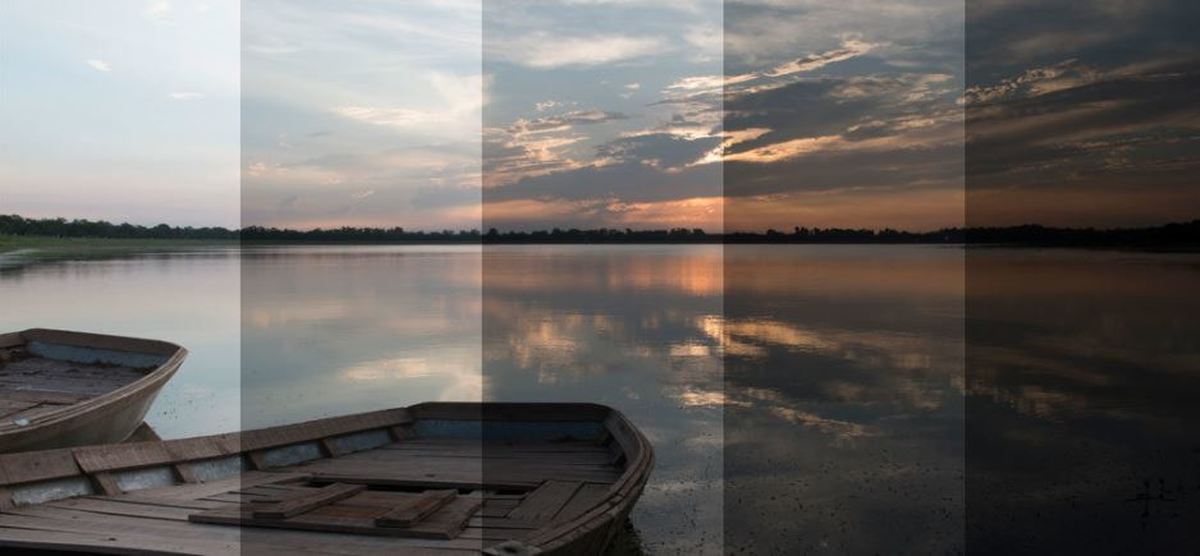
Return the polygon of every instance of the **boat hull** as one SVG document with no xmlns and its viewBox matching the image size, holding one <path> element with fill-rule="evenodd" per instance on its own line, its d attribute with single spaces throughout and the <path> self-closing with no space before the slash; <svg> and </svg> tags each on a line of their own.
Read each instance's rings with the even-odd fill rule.
<svg viewBox="0 0 1200 556">
<path fill-rule="evenodd" d="M 510 556 L 524 554 L 605 555 L 644 489 L 653 465 L 653 452 L 646 438 L 617 410 L 592 404 L 431 403 L 249 431 L 186 439 L 115 444 L 0 456 L 0 547 L 182 554 L 227 552 L 272 553 L 299 546 L 314 552 L 428 554 L 444 551 Z M 412 518 L 410 500 L 435 495 L 446 502 Z M 408 515 L 406 525 L 379 524 L 380 516 Z M 268 504 L 270 516 L 259 516 Z"/>
<path fill-rule="evenodd" d="M 139 427 L 162 389 L 180 368 L 187 353 L 184 348 L 163 342 L 75 332 L 38 329 L 5 336 L 11 346 L 14 335 L 22 341 L 33 337 L 40 341 L 51 340 L 61 345 L 74 347 L 112 349 L 155 349 L 167 359 L 142 378 L 122 388 L 81 402 L 24 427 L 0 430 L 0 453 L 10 453 L 122 442 Z"/>
</svg>

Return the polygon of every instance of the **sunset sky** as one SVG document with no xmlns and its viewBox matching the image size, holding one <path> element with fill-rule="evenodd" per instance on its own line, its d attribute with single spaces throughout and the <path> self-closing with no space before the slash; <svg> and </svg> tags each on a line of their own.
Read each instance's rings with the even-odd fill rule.
<svg viewBox="0 0 1200 556">
<path fill-rule="evenodd" d="M 160 0 L 111 2 L 5 2 L 0 8 L 0 212 L 196 225 L 401 226 L 412 229 L 681 226 L 736 230 L 814 226 L 927 229 L 968 224 L 1142 225 L 1194 218 L 1198 113 L 1194 99 L 1200 59 L 1184 14 L 1199 9 L 1181 0 L 1076 3 L 1009 0 L 866 0 L 851 2 L 796 0 L 636 0 L 329 2 L 283 0 L 187 2 Z"/>
</svg>

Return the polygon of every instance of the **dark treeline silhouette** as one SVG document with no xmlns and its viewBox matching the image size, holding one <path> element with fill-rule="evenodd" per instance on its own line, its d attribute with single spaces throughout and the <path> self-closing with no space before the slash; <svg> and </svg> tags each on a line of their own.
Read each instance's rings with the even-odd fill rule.
<svg viewBox="0 0 1200 556">
<path fill-rule="evenodd" d="M 410 231 L 400 227 L 384 228 L 347 227 L 329 229 L 295 230 L 253 226 L 237 230 L 215 227 L 174 227 L 163 224 L 151 227 L 86 220 L 30 219 L 15 215 L 0 215 L 0 235 L 59 237 L 64 238 L 240 240 L 257 242 L 370 243 L 474 243 L 519 244 L 622 243 L 866 243 L 985 244 L 1047 246 L 1118 246 L 1141 247 L 1200 246 L 1200 220 L 1154 227 L 1109 229 L 1079 228 L 1056 228 L 1034 225 L 1003 227 L 950 228 L 931 232 L 912 232 L 888 230 L 795 227 L 787 232 L 772 229 L 762 233 L 736 232 L 725 234 L 707 233 L 701 229 L 675 228 L 662 230 L 600 229 L 558 229 L 535 231 L 499 231 L 493 228 L 482 234 L 477 230 Z"/>
<path fill-rule="evenodd" d="M 238 232 L 221 227 L 175 227 L 164 224 L 150 227 L 125 223 L 115 224 L 104 221 L 94 221 L 81 219 L 69 220 L 62 218 L 52 218 L 40 219 L 24 218 L 18 215 L 0 215 L 0 234 L 20 236 L 37 236 L 67 238 L 159 239 L 180 239 L 229 240 L 238 238 Z"/>
<path fill-rule="evenodd" d="M 480 243 L 480 234 L 479 230 L 408 231 L 401 227 L 383 228 L 345 227 L 326 229 L 299 230 L 270 228 L 251 226 L 241 230 L 241 239 L 245 241 L 280 242 L 356 243 Z"/>
</svg>

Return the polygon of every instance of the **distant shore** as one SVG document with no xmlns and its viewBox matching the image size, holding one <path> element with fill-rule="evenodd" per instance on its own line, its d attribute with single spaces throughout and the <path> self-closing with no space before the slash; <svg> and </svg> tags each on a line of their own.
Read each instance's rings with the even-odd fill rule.
<svg viewBox="0 0 1200 556">
<path fill-rule="evenodd" d="M 124 255 L 223 247 L 237 247 L 239 242 L 234 240 L 142 239 L 77 238 L 0 235 L 0 269 L 9 268 L 45 261 L 72 259 L 105 258 Z"/>
<path fill-rule="evenodd" d="M 71 251 L 98 252 L 117 250 L 139 251 L 216 246 L 275 245 L 429 245 L 532 244 L 538 245 L 605 244 L 908 244 L 1037 247 L 1116 248 L 1147 250 L 1200 251 L 1200 220 L 1136 228 L 1059 228 L 1037 225 L 955 228 L 921 231 L 794 227 L 786 231 L 710 233 L 698 228 L 680 228 L 640 230 L 603 228 L 593 229 L 560 229 L 527 231 L 471 230 L 413 231 L 399 227 L 383 228 L 346 227 L 327 229 L 295 230 L 253 226 L 237 229 L 214 227 L 175 227 L 164 224 L 151 227 L 100 221 L 53 219 L 30 219 L 15 215 L 0 215 L 0 253 L 31 249 L 38 253 Z"/>
</svg>

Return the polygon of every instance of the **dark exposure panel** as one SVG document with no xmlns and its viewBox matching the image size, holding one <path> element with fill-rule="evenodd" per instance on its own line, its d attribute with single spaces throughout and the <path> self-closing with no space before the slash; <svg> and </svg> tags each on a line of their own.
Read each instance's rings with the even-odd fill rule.
<svg viewBox="0 0 1200 556">
<path fill-rule="evenodd" d="M 937 554 L 963 552 L 963 250 L 957 245 L 849 245 L 824 242 L 818 244 L 724 245 L 725 552 L 730 554 L 883 553 Z M 948 1 L 789 2 L 725 2 L 723 95 L 725 227 L 728 232 L 777 232 L 776 240 L 803 241 L 815 231 L 832 229 L 933 231 L 962 225 L 963 168 L 962 85 L 963 3 Z"/>
<path fill-rule="evenodd" d="M 1154 242 L 1133 247 L 1080 250 L 971 246 L 966 260 L 967 456 L 967 549 L 983 555 L 1032 551 L 1056 553 L 1185 553 L 1195 550 L 1200 509 L 1200 415 L 1195 402 L 1200 396 L 1200 298 L 1196 293 L 1200 259 L 1193 254 L 1171 252 L 1177 233 L 1168 229 Z M 1200 82 L 1200 43 L 1194 29 L 1200 10 L 1194 2 L 1165 0 L 1149 2 L 1067 2 L 967 1 L 966 46 L 967 224 L 974 227 L 1037 224 L 1053 227 L 1128 228 L 1194 221 L 1200 214 L 1200 192 L 1195 185 L 1200 159 L 1198 86 Z M 1045 229 L 1029 228 L 1027 241 L 1045 241 Z"/>
</svg>

